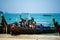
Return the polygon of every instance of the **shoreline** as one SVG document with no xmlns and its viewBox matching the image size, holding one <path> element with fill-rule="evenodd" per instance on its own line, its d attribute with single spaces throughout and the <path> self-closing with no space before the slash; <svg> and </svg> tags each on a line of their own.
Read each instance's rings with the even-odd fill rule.
<svg viewBox="0 0 60 40">
<path fill-rule="evenodd" d="M 37 34 L 31 35 L 24 34 L 13 36 L 12 36 L 9 34 L 0 34 L 0 40 L 60 40 L 60 36 L 48 35 L 41 35 L 43 34 L 39 35 L 35 35 Z"/>
</svg>

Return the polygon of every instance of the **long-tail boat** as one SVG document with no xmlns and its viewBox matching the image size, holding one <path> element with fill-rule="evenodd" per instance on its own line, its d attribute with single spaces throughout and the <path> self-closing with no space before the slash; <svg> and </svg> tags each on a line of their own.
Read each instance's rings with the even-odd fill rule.
<svg viewBox="0 0 60 40">
<path fill-rule="evenodd" d="M 42 31 L 38 28 L 32 29 L 34 28 L 29 28 L 16 26 L 14 29 L 14 34 L 34 34 L 47 33 L 53 33 L 57 32 L 56 28 L 54 27 L 44 27 L 43 31 Z M 11 33 L 11 25 L 13 24 L 7 24 L 6 20 L 5 19 L 3 15 L 2 17 L 2 22 L 0 22 L 4 25 L 5 29 L 6 34 L 7 33 Z M 35 26 L 38 27 L 38 26 L 39 25 Z M 7 27 L 7 31 L 6 29 Z M 22 18 L 22 20 L 23 20 L 23 19 Z"/>
<path fill-rule="evenodd" d="M 44 27 L 43 31 L 40 30 L 42 29 L 37 28 L 41 25 L 37 26 L 39 25 L 36 25 L 36 28 L 24 27 L 20 26 L 22 27 L 18 26 L 14 27 L 14 34 L 35 34 L 46 33 L 53 33 L 57 32 L 56 28 L 54 27 Z M 20 18 L 23 20 L 25 19 Z M 21 16 L 20 15 L 20 17 L 21 17 Z M 33 20 L 34 20 L 34 19 L 33 18 Z M 11 31 L 11 33 L 12 33 L 12 32 Z"/>
<path fill-rule="evenodd" d="M 7 31 L 7 23 L 5 19 L 4 15 L 2 11 L 0 11 L 1 17 L 0 29 L 0 33 L 6 33 Z"/>
</svg>

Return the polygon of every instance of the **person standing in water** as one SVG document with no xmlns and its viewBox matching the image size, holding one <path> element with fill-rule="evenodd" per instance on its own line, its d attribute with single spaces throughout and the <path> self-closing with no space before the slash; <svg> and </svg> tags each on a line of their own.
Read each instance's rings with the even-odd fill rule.
<svg viewBox="0 0 60 40">
<path fill-rule="evenodd" d="M 14 29 L 16 25 L 14 23 L 11 27 L 11 35 L 15 34 L 14 33 Z"/>
<path fill-rule="evenodd" d="M 44 26 L 41 24 L 40 23 L 40 27 L 41 33 L 44 29 Z"/>
<path fill-rule="evenodd" d="M 55 21 L 55 18 L 51 19 L 53 20 L 54 25 L 59 33 L 60 36 L 60 24 L 59 26 L 58 22 Z"/>
</svg>

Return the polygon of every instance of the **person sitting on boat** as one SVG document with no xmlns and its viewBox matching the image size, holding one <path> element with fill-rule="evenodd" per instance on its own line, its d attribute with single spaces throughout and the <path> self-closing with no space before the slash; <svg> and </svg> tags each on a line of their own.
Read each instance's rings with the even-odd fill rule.
<svg viewBox="0 0 60 40">
<path fill-rule="evenodd" d="M 31 18 L 31 22 L 34 22 L 34 18 L 32 16 Z"/>
<path fill-rule="evenodd" d="M 41 33 L 44 29 L 44 26 L 41 24 L 40 23 L 40 27 Z"/>
<path fill-rule="evenodd" d="M 20 14 L 20 20 L 19 24 L 21 25 L 18 26 L 23 27 L 24 25 L 24 20 L 21 16 Z"/>
<path fill-rule="evenodd" d="M 24 25 L 25 23 L 25 27 L 27 27 L 27 20 L 25 20 Z"/>
<path fill-rule="evenodd" d="M 60 24 L 59 26 L 58 22 L 55 21 L 55 18 L 51 19 L 53 20 L 54 25 L 59 33 L 60 35 Z"/>
<path fill-rule="evenodd" d="M 30 20 L 27 20 L 26 23 L 26 27 L 29 28 Z"/>
<path fill-rule="evenodd" d="M 32 22 L 34 23 L 30 23 L 29 26 L 30 28 L 35 29 L 36 25 L 36 22 Z"/>
<path fill-rule="evenodd" d="M 22 27 L 26 27 L 26 21 L 25 19 L 22 23 Z"/>
<path fill-rule="evenodd" d="M 18 27 L 22 27 L 20 25 L 20 22 L 18 22 Z"/>
<path fill-rule="evenodd" d="M 33 22 L 33 27 L 31 28 L 35 28 L 36 26 L 36 22 Z"/>
<path fill-rule="evenodd" d="M 22 27 L 22 20 L 20 18 L 19 27 Z"/>
<path fill-rule="evenodd" d="M 31 24 L 29 24 L 29 27 L 32 28 L 34 26 Z"/>
<path fill-rule="evenodd" d="M 24 20 L 24 27 L 28 26 L 25 24 L 27 24 L 27 20 Z"/>
</svg>

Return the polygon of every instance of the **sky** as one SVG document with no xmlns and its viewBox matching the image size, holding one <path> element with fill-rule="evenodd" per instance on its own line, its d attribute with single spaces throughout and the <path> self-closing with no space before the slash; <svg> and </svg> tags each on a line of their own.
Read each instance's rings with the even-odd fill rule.
<svg viewBox="0 0 60 40">
<path fill-rule="evenodd" d="M 12 13 L 60 13 L 60 0 L 0 0 L 0 11 Z"/>
</svg>

